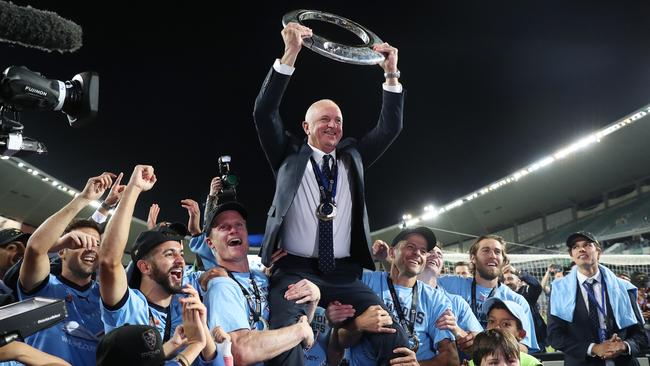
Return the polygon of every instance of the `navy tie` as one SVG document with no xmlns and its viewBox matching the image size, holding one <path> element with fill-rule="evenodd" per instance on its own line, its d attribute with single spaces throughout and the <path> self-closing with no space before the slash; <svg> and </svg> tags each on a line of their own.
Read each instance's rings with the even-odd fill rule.
<svg viewBox="0 0 650 366">
<path fill-rule="evenodd" d="M 588 293 L 588 297 L 589 309 L 588 313 L 590 321 L 597 335 L 598 333 L 599 335 L 601 327 L 599 318 L 598 314 L 599 310 L 598 309 L 598 305 L 595 300 L 595 292 L 593 287 L 598 281 L 594 279 L 585 281 L 587 293 Z"/>
<path fill-rule="evenodd" d="M 318 262 L 319 270 L 325 273 L 334 270 L 335 266 L 333 250 L 333 220 L 325 221 L 323 220 L 319 220 L 318 230 L 319 240 L 319 253 Z M 332 174 L 330 166 L 331 155 L 326 155 L 323 157 L 322 170 L 323 174 L 325 175 L 331 184 L 332 178 Z M 324 197 L 321 197 L 321 199 L 328 200 Z"/>
</svg>

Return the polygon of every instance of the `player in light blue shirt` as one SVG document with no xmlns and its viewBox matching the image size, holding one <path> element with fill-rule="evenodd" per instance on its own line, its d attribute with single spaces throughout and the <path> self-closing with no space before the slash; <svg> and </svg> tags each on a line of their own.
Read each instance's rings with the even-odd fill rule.
<svg viewBox="0 0 650 366">
<path fill-rule="evenodd" d="M 444 292 L 452 304 L 452 310 L 445 313 L 442 317 L 437 320 L 437 326 L 442 329 L 448 329 L 455 335 L 461 361 L 471 359 L 472 346 L 475 335 L 483 331 L 483 328 L 472 312 L 468 303 L 460 296 L 448 292 L 439 286 L 437 282 L 443 267 L 444 262 L 443 253 L 439 244 L 428 252 L 426 265 L 424 270 L 417 278 L 432 287 Z"/>
<path fill-rule="evenodd" d="M 249 247 L 246 225 L 247 212 L 243 206 L 234 200 L 217 205 L 211 212 L 206 221 L 207 242 L 225 275 L 210 279 L 205 299 L 208 310 L 208 326 L 213 327 L 219 325 L 224 331 L 230 334 L 232 341 L 232 353 L 236 364 L 258 365 L 302 343 L 305 347 L 311 346 L 314 341 L 314 335 L 309 324 L 308 316 L 303 316 L 294 324 L 283 328 L 272 330 L 268 329 L 269 310 L 268 305 L 269 281 L 262 272 L 250 269 L 247 255 Z M 319 288 L 309 281 L 302 280 L 290 286 L 284 297 L 288 300 L 303 304 L 307 307 L 307 314 L 312 317 L 320 298 Z M 222 355 L 217 355 L 218 365 L 223 365 Z M 276 311 L 281 317 L 282 309 L 270 309 Z"/>
<path fill-rule="evenodd" d="M 200 302 L 197 292 L 190 286 L 183 287 L 183 282 L 187 280 L 184 274 L 185 265 L 182 240 L 188 233 L 183 224 L 162 224 L 139 235 L 131 251 L 131 276 L 127 280 L 127 274 L 122 264 L 122 258 L 126 245 L 131 220 L 135 204 L 141 192 L 151 189 L 156 181 L 153 166 L 139 165 L 134 168 L 131 178 L 123 192 L 123 197 L 106 229 L 100 251 L 100 289 L 102 301 L 101 314 L 107 332 L 126 323 L 150 325 L 157 327 L 164 342 L 170 339 L 174 333 L 176 327 L 182 323 L 181 308 L 183 304 L 191 305 Z M 206 323 L 204 329 L 205 336 L 209 340 L 194 363 L 195 365 L 214 364 L 216 360 L 216 347 Z"/>
<path fill-rule="evenodd" d="M 427 252 L 436 246 L 435 234 L 425 226 L 404 230 L 396 236 L 388 253 L 392 263 L 390 273 L 365 271 L 362 276 L 362 281 L 377 293 L 384 302 L 395 323 L 399 322 L 407 333 L 409 348 L 399 348 L 395 351 L 403 354 L 402 362 L 418 362 L 430 360 L 439 365 L 458 364 L 458 355 L 456 349 L 455 338 L 451 331 L 437 328 L 436 322 L 444 313 L 452 308 L 452 304 L 442 291 L 433 288 L 417 280 L 417 275 L 421 273 L 425 267 Z M 364 338 L 358 343 L 352 346 L 349 353 L 351 365 L 376 365 L 376 352 Z M 338 332 L 342 345 L 350 344 L 349 326 Z M 401 359 L 395 359 L 391 362 L 397 362 Z"/>
<path fill-rule="evenodd" d="M 321 307 L 317 307 L 313 318 L 310 325 L 313 331 L 315 340 L 313 346 L 309 349 L 305 351 L 304 357 L 304 366 L 327 366 L 327 352 L 331 329 L 329 322 L 326 316 L 325 309 Z"/>
<path fill-rule="evenodd" d="M 94 221 L 88 220 L 72 221 L 79 212 L 93 201 L 99 199 L 111 185 L 115 175 L 111 173 L 105 173 L 99 176 L 90 178 L 81 193 L 60 210 L 50 217 L 33 233 L 28 242 L 19 275 L 18 294 L 21 300 L 36 296 L 65 299 L 68 316 L 64 321 L 34 334 L 25 340 L 28 344 L 47 353 L 57 356 L 75 365 L 94 365 L 97 344 L 104 331 L 100 313 L 99 287 L 92 277 L 99 264 L 100 227 Z M 57 276 L 50 274 L 50 264 L 48 252 L 57 250 L 62 260 L 61 274 Z"/>
<path fill-rule="evenodd" d="M 530 353 L 539 351 L 532 319 L 532 315 L 528 304 L 524 297 L 518 294 L 499 281 L 503 266 L 509 263 L 506 252 L 506 241 L 498 235 L 485 235 L 476 239 L 470 250 L 470 260 L 473 265 L 473 277 L 467 278 L 456 276 L 443 276 L 438 279 L 438 285 L 448 292 L 461 296 L 469 303 L 473 313 L 479 320 L 485 329 L 487 320 L 481 310 L 483 304 L 489 297 L 495 297 L 505 300 L 511 300 L 518 303 L 524 310 L 526 318 L 521 320 L 527 334 L 521 343 L 527 347 Z"/>
</svg>

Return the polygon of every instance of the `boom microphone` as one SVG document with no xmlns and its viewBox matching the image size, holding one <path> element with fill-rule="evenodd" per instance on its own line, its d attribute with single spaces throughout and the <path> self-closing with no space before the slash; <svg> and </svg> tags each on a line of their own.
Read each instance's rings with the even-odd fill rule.
<svg viewBox="0 0 650 366">
<path fill-rule="evenodd" d="M 79 25 L 58 15 L 54 12 L 36 9 L 29 6 L 23 7 L 4 1 L 0 1 L 0 42 L 6 42 L 39 49 L 48 52 L 57 51 L 62 53 L 77 51 L 82 45 L 82 31 Z"/>
</svg>

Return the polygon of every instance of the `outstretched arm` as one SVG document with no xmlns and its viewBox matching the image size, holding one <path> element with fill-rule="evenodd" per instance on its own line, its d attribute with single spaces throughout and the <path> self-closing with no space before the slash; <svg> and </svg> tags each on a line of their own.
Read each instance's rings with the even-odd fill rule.
<svg viewBox="0 0 650 366">
<path fill-rule="evenodd" d="M 274 172 L 277 173 L 285 156 L 289 141 L 286 135 L 283 123 L 279 113 L 279 109 L 283 94 L 286 88 L 298 54 L 301 50 L 303 39 L 312 35 L 311 29 L 295 23 L 289 23 L 281 32 L 285 47 L 284 53 L 278 67 L 292 70 L 287 73 L 281 73 L 271 69 L 263 83 L 255 102 L 254 111 L 254 122 L 262 148 Z"/>
<path fill-rule="evenodd" d="M 121 300 L 128 288 L 126 273 L 122 265 L 122 257 L 126 246 L 135 204 L 140 193 L 151 189 L 156 181 L 153 166 L 139 165 L 134 168 L 129 182 L 124 190 L 122 198 L 113 217 L 109 222 L 103 237 L 100 249 L 100 292 L 102 300 L 107 306 L 114 306 Z"/>
<path fill-rule="evenodd" d="M 297 324 L 274 330 L 261 331 L 245 329 L 234 331 L 229 333 L 232 340 L 232 352 L 236 365 L 247 365 L 265 361 L 270 359 L 302 343 L 305 348 L 310 348 L 314 340 L 312 328 L 310 327 L 306 316 L 302 316 Z"/>
<path fill-rule="evenodd" d="M 87 182 L 82 192 L 69 203 L 49 218 L 37 228 L 28 241 L 19 275 L 20 284 L 25 291 L 29 292 L 46 278 L 50 272 L 49 258 L 47 254 L 55 245 L 58 249 L 69 248 L 91 247 L 97 245 L 96 239 L 82 233 L 70 233 L 60 238 L 66 227 L 82 209 L 94 200 L 98 199 L 111 184 L 115 175 L 111 173 L 104 173 L 98 176 L 90 178 Z"/>
<path fill-rule="evenodd" d="M 7 361 L 14 360 L 26 365 L 30 365 L 39 366 L 43 365 L 54 366 L 70 366 L 69 363 L 55 356 L 45 353 L 22 342 L 15 341 L 0 347 L 0 361 Z"/>
<path fill-rule="evenodd" d="M 381 110 L 378 122 L 375 127 L 359 140 L 359 151 L 362 155 L 365 168 L 371 166 L 384 152 L 397 137 L 401 131 L 403 124 L 403 108 L 404 96 L 401 87 L 396 76 L 397 70 L 398 49 L 386 43 L 373 46 L 374 50 L 384 54 L 385 59 L 380 65 L 387 76 L 384 85 L 382 109 Z"/>
</svg>

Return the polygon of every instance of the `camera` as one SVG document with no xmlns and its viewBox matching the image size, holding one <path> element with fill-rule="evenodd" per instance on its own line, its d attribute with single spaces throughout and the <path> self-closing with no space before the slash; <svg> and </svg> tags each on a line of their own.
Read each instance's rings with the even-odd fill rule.
<svg viewBox="0 0 650 366">
<path fill-rule="evenodd" d="M 556 273 L 563 272 L 563 267 L 557 264 L 553 264 L 551 267 L 550 273 L 554 275 Z"/>
<path fill-rule="evenodd" d="M 230 201 L 236 201 L 236 187 L 238 184 L 239 179 L 231 170 L 231 156 L 227 155 L 223 155 L 218 158 L 218 170 L 222 185 L 221 191 L 217 194 L 219 203 L 222 203 Z"/>
<path fill-rule="evenodd" d="M 26 110 L 40 110 L 61 111 L 67 116 L 70 126 L 75 127 L 83 126 L 93 120 L 98 112 L 99 77 L 96 72 L 83 72 L 73 76 L 71 80 L 65 81 L 46 78 L 38 72 L 34 72 L 23 66 L 10 66 L 4 70 L 0 80 L 0 155 L 11 156 L 21 151 L 41 154 L 48 151 L 41 142 L 23 136 L 23 126 L 20 122 L 19 112 Z"/>
</svg>

